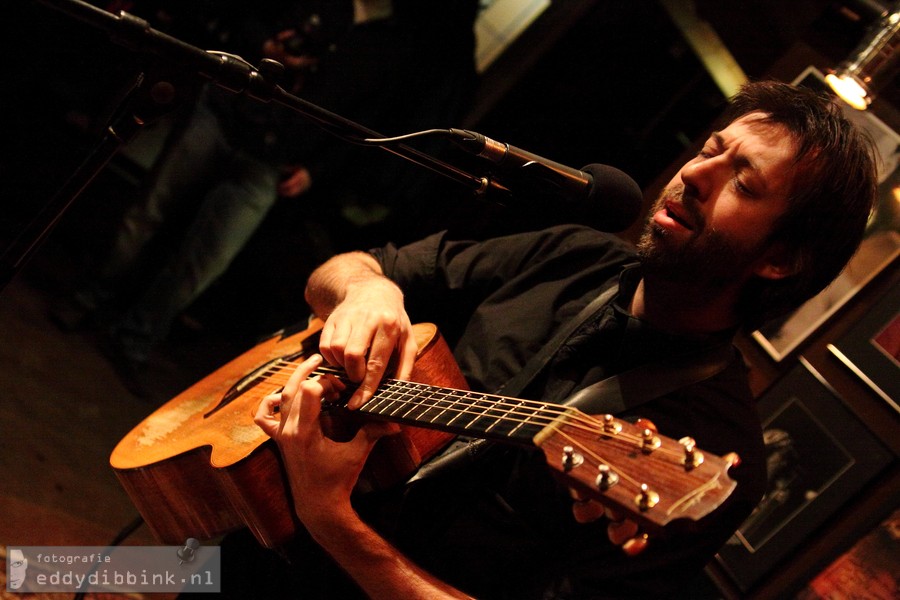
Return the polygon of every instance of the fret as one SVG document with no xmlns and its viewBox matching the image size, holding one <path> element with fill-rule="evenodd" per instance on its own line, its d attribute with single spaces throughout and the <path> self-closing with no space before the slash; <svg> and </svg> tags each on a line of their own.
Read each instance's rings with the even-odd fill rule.
<svg viewBox="0 0 900 600">
<path fill-rule="evenodd" d="M 453 426 L 456 421 L 465 414 L 465 406 L 463 403 L 466 397 L 469 393 L 464 391 L 447 389 L 442 391 L 441 395 L 434 403 L 432 409 L 436 411 L 434 415 L 428 419 L 427 423 L 445 426 Z M 457 424 L 456 427 L 462 427 Z"/>
<path fill-rule="evenodd" d="M 395 382 L 388 391 L 392 398 L 390 404 L 391 409 L 388 413 L 381 412 L 386 415 L 394 417 L 403 415 L 397 415 L 401 410 L 407 407 L 408 403 L 403 400 L 403 394 L 393 390 L 394 387 L 398 387 Z"/>
<path fill-rule="evenodd" d="M 387 397 L 387 392 L 389 388 L 381 390 L 373 396 L 367 404 L 360 409 L 372 413 L 381 415 L 385 414 L 385 405 L 389 405 L 391 403 Z"/>
<path fill-rule="evenodd" d="M 546 403 L 537 403 L 525 400 L 398 380 L 386 380 L 367 404 L 361 410 L 367 413 L 411 424 L 503 440 L 515 440 L 530 444 L 532 439 L 557 415 Z"/>
<path fill-rule="evenodd" d="M 444 407 L 427 422 L 433 424 L 440 423 L 443 422 L 438 419 L 443 419 L 446 414 L 448 410 L 447 407 Z"/>
<path fill-rule="evenodd" d="M 495 410 L 495 402 L 489 400 L 487 396 L 481 394 L 480 398 L 475 399 L 472 405 L 475 409 L 482 409 L 481 413 L 473 417 L 466 426 L 467 429 L 477 429 L 483 432 L 489 431 L 483 427 L 476 427 L 476 423 L 483 419 L 497 419 L 490 413 Z"/>
<path fill-rule="evenodd" d="M 410 384 L 403 387 L 407 388 L 401 393 L 402 401 L 407 405 L 407 410 L 398 416 L 401 418 L 408 419 L 417 422 L 424 420 L 424 416 L 432 407 L 426 404 L 427 397 L 423 399 L 423 394 L 427 392 L 432 393 L 440 388 L 436 388 L 429 386 L 421 386 Z"/>
<path fill-rule="evenodd" d="M 530 411 L 531 414 L 519 421 L 513 429 L 509 433 L 510 438 L 519 434 L 520 430 L 525 429 L 532 433 L 527 433 L 527 437 L 531 438 L 547 424 L 542 422 L 534 423 L 532 419 L 543 417 L 542 412 L 547 410 L 547 404 L 542 404 L 537 407 L 529 407 L 524 401 L 518 400 L 522 411 Z M 549 420 L 545 416 L 544 420 Z"/>
<path fill-rule="evenodd" d="M 506 415 L 501 421 L 491 427 L 490 431 L 502 434 L 504 438 L 509 439 L 530 440 L 544 426 L 539 423 L 529 423 L 529 420 L 533 419 L 535 415 L 534 409 L 529 408 L 526 401 L 512 398 L 504 398 L 503 405 Z"/>
<path fill-rule="evenodd" d="M 446 396 L 448 392 L 441 388 L 410 382 L 395 380 L 388 380 L 364 408 L 365 411 L 391 417 L 419 422 L 434 421 L 446 408 L 430 419 L 424 417 L 428 412 L 440 408 L 440 401 L 433 398 L 441 394 Z"/>
<path fill-rule="evenodd" d="M 454 425 L 455 421 L 468 413 L 464 410 L 459 410 L 457 407 L 459 403 L 453 405 L 451 410 L 455 412 L 454 416 L 450 420 L 445 423 L 445 425 L 450 426 Z M 467 392 L 462 394 L 461 401 L 472 394 Z"/>
<path fill-rule="evenodd" d="M 465 426 L 467 430 L 475 430 L 483 432 L 487 430 L 486 426 L 478 424 L 480 420 L 495 418 L 491 413 L 496 410 L 496 401 L 486 394 L 478 394 L 476 395 L 468 394 L 466 399 L 468 404 L 464 412 L 466 416 L 474 415 Z"/>
<path fill-rule="evenodd" d="M 420 421 L 430 423 L 441 423 L 440 419 L 449 411 L 453 411 L 457 403 L 453 397 L 460 394 L 457 390 L 429 387 L 430 396 L 426 400 L 429 406 L 420 414 Z M 431 411 L 435 413 L 433 416 L 428 416 Z"/>
<path fill-rule="evenodd" d="M 487 427 L 483 432 L 505 437 L 510 437 L 510 432 L 515 426 L 518 419 L 516 412 L 516 406 L 522 402 L 514 399 L 502 398 L 499 402 L 495 401 L 493 412 L 499 414 L 495 418 L 494 422 Z"/>
<path fill-rule="evenodd" d="M 551 417 L 541 414 L 549 409 L 546 403 L 531 407 L 529 402 L 523 400 L 389 379 L 363 409 L 367 412 L 420 425 L 431 425 L 461 432 L 480 433 L 495 438 L 529 440 L 543 428 Z"/>
</svg>

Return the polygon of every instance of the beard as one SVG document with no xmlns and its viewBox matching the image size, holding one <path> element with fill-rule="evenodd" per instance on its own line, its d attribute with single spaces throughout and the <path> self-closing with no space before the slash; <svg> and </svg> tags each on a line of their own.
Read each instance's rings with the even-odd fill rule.
<svg viewBox="0 0 900 600">
<path fill-rule="evenodd" d="M 684 185 L 674 185 L 663 190 L 650 212 L 637 246 L 638 255 L 646 275 L 660 278 L 674 283 L 687 284 L 715 289 L 721 289 L 735 283 L 735 278 L 743 275 L 745 271 L 761 254 L 767 243 L 763 240 L 755 247 L 749 248 L 732 240 L 726 235 L 707 225 L 706 220 L 700 211 L 696 199 L 689 195 L 685 195 Z M 691 236 L 686 240 L 675 239 L 674 235 L 652 222 L 653 215 L 663 208 L 668 200 L 679 202 L 689 217 L 693 228 Z"/>
</svg>

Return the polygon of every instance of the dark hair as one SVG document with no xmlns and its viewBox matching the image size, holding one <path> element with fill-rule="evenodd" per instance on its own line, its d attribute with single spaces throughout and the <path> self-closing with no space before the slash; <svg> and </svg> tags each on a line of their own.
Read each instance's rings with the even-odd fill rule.
<svg viewBox="0 0 900 600">
<path fill-rule="evenodd" d="M 799 145 L 794 164 L 796 171 L 787 210 L 775 224 L 768 242 L 780 244 L 792 258 L 796 273 L 781 280 L 756 279 L 747 286 L 740 307 L 749 327 L 756 328 L 764 321 L 794 309 L 826 287 L 841 271 L 859 246 L 875 201 L 877 182 L 874 146 L 870 138 L 847 119 L 838 105 L 827 96 L 808 89 L 777 82 L 767 81 L 746 84 L 735 96 L 723 116 L 726 123 L 752 112 L 766 113 L 766 120 L 786 127 Z"/>
</svg>

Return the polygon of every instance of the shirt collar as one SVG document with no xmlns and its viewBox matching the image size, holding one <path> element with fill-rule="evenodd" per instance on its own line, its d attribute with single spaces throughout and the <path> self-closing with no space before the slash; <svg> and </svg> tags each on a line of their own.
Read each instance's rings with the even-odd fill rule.
<svg viewBox="0 0 900 600">
<path fill-rule="evenodd" d="M 656 347 L 676 347 L 682 350 L 687 350 L 729 340 L 734 336 L 736 329 L 731 328 L 726 330 L 709 334 L 674 334 L 657 329 L 648 323 L 632 315 L 630 311 L 630 305 L 642 276 L 641 266 L 638 262 L 625 266 L 619 276 L 619 290 L 612 302 L 612 306 L 618 319 L 625 321 L 626 334 L 625 345 L 652 343 Z"/>
</svg>

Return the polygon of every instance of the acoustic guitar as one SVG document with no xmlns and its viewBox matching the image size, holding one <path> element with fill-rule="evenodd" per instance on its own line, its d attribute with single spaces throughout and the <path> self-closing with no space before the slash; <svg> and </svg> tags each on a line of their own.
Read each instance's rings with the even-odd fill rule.
<svg viewBox="0 0 900 600">
<path fill-rule="evenodd" d="M 696 521 L 719 507 L 737 486 L 727 473 L 733 462 L 701 451 L 689 437 L 678 441 L 608 415 L 594 417 L 570 407 L 469 391 L 450 351 L 433 324 L 415 324 L 414 331 L 420 351 L 410 381 L 386 379 L 373 397 L 353 415 L 357 418 L 385 419 L 402 424 L 400 433 L 380 439 L 368 461 L 356 491 L 362 493 L 371 488 L 390 486 L 404 479 L 459 434 L 540 448 L 544 452 L 548 467 L 568 485 L 622 511 L 650 529 L 665 527 L 674 521 Z M 276 547 L 291 538 L 298 526 L 277 446 L 255 424 L 252 417 L 264 397 L 280 389 L 301 361 L 316 349 L 321 322 L 315 322 L 306 330 L 278 334 L 226 364 L 156 410 L 122 439 L 110 456 L 111 467 L 157 539 L 164 544 L 179 545 L 189 538 L 208 539 L 247 526 L 263 546 Z M 325 416 L 344 410 L 339 403 L 322 408 Z"/>
</svg>

